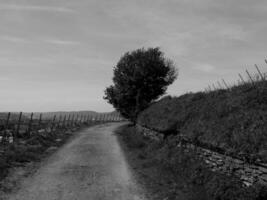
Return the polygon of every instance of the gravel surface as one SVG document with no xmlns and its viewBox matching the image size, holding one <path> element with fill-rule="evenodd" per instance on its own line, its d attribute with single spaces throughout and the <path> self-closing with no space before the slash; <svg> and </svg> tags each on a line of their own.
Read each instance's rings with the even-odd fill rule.
<svg viewBox="0 0 267 200">
<path fill-rule="evenodd" d="M 134 179 L 120 146 L 119 145 L 117 136 L 112 132 L 123 123 L 109 123 L 111 124 L 100 125 L 80 131 L 72 140 L 61 148 L 44 162 L 40 168 L 31 176 L 22 181 L 20 188 L 17 192 L 9 195 L 5 200 L 146 200 L 144 192 Z"/>
</svg>

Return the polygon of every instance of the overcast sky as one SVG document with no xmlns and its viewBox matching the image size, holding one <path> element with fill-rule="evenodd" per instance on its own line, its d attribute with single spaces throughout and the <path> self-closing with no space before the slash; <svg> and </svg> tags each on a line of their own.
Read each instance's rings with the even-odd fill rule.
<svg viewBox="0 0 267 200">
<path fill-rule="evenodd" d="M 112 107 L 102 99 L 105 87 L 111 84 L 112 74 L 112 69 L 122 54 L 128 51 L 143 47 L 161 47 L 166 56 L 174 60 L 179 70 L 178 80 L 169 88 L 168 93 L 172 95 L 180 95 L 186 92 L 202 90 L 208 85 L 224 78 L 229 83 L 238 79 L 238 73 L 244 73 L 246 68 L 251 72 L 255 71 L 253 64 L 257 63 L 263 71 L 267 71 L 267 66 L 263 62 L 267 55 L 267 0 L 261 0 L 134 0 L 0 0 L 0 111 L 44 111 L 67 110 L 84 110 L 111 111 Z"/>
</svg>

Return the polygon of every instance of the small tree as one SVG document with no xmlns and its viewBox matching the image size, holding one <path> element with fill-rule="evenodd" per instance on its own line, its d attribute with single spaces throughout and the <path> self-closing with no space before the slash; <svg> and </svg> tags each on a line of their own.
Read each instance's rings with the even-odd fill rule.
<svg viewBox="0 0 267 200">
<path fill-rule="evenodd" d="M 177 77 L 177 71 L 173 63 L 170 59 L 165 58 L 163 52 L 161 52 L 159 48 L 150 48 L 146 49 L 142 48 L 134 51 L 125 53 L 114 68 L 114 75 L 113 80 L 114 84 L 106 88 L 104 98 L 111 104 L 126 118 L 134 122 L 135 122 L 139 113 L 143 110 L 148 107 L 151 102 L 157 99 L 166 92 L 168 85 L 172 84 Z"/>
</svg>

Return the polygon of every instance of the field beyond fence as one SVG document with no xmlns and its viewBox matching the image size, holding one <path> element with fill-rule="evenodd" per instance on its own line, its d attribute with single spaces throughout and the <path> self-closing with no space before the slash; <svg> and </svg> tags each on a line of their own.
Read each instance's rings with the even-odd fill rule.
<svg viewBox="0 0 267 200">
<path fill-rule="evenodd" d="M 76 114 L 78 115 L 70 114 L 60 115 L 54 114 L 53 117 L 44 116 L 48 114 L 22 113 L 23 112 L 17 113 L 12 113 L 0 113 L 0 143 L 4 144 L 16 142 L 17 139 L 25 137 L 29 137 L 37 133 L 50 133 L 58 129 L 65 129 L 72 128 L 83 125 L 90 125 L 95 123 L 104 122 L 113 122 L 123 120 L 118 114 L 110 114 L 86 115 L 82 115 Z"/>
<path fill-rule="evenodd" d="M 84 114 L 89 112 L 82 112 L 83 114 L 77 114 L 81 112 L 74 112 L 62 115 L 62 113 L 20 113 L 0 113 L 0 194 L 2 190 L 7 191 L 12 190 L 12 186 L 4 182 L 6 176 L 11 172 L 13 167 L 23 166 L 27 163 L 41 160 L 45 156 L 59 147 L 67 141 L 69 137 L 73 135 L 74 132 L 81 128 L 109 122 L 115 122 L 123 120 L 117 113 L 100 114 L 92 112 L 89 114 Z"/>
</svg>

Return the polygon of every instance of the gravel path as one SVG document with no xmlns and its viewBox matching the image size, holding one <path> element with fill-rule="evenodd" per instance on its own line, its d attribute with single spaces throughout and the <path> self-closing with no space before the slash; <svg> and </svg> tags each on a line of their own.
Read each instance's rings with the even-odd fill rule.
<svg viewBox="0 0 267 200">
<path fill-rule="evenodd" d="M 122 124 L 119 123 L 112 123 L 101 125 L 86 129 L 77 133 L 77 134 L 69 143 L 65 145 L 43 163 L 42 166 L 36 173 L 22 181 L 21 188 L 15 193 L 10 195 L 6 200 L 144 200 L 143 191 L 139 188 L 128 167 L 122 151 L 120 147 L 115 134 L 113 134 L 114 129 Z"/>
</svg>

